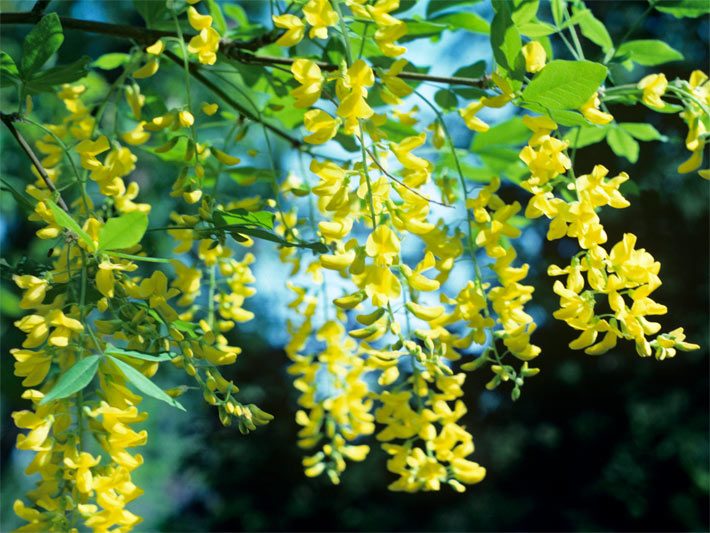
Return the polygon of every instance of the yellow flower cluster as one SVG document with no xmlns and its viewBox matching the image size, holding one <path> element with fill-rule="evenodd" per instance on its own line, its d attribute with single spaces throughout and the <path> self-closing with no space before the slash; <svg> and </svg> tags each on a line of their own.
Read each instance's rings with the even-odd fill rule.
<svg viewBox="0 0 710 533">
<path fill-rule="evenodd" d="M 598 164 L 590 173 L 569 180 L 564 173 L 572 164 L 565 153 L 568 143 L 552 136 L 558 125 L 549 119 L 524 117 L 525 122 L 533 133 L 530 143 L 520 152 L 520 158 L 527 164 L 531 175 L 522 185 L 533 194 L 524 213 L 530 218 L 546 217 L 551 220 L 547 236 L 551 240 L 567 237 L 575 238 L 582 249 L 565 268 L 551 265 L 548 272 L 551 276 L 567 275 L 566 284 L 556 280 L 553 291 L 560 296 L 560 308 L 553 315 L 580 332 L 580 336 L 569 344 L 571 349 L 584 349 L 587 354 L 600 355 L 612 349 L 620 338 L 633 340 L 638 354 L 645 357 L 654 353 L 659 360 L 674 355 L 676 350 L 698 349 L 697 345 L 686 343 L 682 328 L 649 340 L 648 337 L 659 333 L 661 325 L 648 319 L 649 316 L 666 314 L 667 308 L 649 297 L 662 284 L 659 276 L 660 265 L 645 249 L 635 249 L 637 237 L 629 232 L 607 252 L 603 246 L 607 241 L 607 235 L 597 213 L 598 207 L 609 206 L 618 209 L 628 207 L 629 203 L 619 190 L 620 186 L 630 178 L 625 172 L 607 180 L 608 169 Z M 568 201 L 555 195 L 558 186 L 574 192 L 576 200 Z M 598 297 L 605 299 L 611 312 L 598 314 L 595 309 Z"/>
</svg>

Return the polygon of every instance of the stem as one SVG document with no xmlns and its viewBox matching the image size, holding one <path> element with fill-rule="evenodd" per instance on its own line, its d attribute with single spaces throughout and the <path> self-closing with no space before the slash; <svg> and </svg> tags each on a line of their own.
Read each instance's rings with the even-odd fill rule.
<svg viewBox="0 0 710 533">
<path fill-rule="evenodd" d="M 78 185 L 80 186 L 83 204 L 87 215 L 89 214 L 90 208 L 86 191 L 85 182 L 81 177 L 73 159 L 71 156 L 69 149 L 63 141 L 53 132 L 47 127 L 24 116 L 21 120 L 37 127 L 52 137 L 62 149 L 66 158 L 69 162 Z"/>
<path fill-rule="evenodd" d="M 0 113 L 0 119 L 5 125 L 28 157 L 40 175 L 41 178 L 47 187 L 55 196 L 58 204 L 64 211 L 69 212 L 69 208 L 51 180 L 46 171 L 25 139 L 14 126 L 14 121 L 19 120 L 19 116 L 15 114 L 9 115 L 4 113 Z"/>
</svg>

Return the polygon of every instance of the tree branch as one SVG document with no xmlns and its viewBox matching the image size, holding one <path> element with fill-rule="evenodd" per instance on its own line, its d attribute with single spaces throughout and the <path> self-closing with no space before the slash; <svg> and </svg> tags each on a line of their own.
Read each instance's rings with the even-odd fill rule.
<svg viewBox="0 0 710 533">
<path fill-rule="evenodd" d="M 254 122 L 262 123 L 266 128 L 287 141 L 295 148 L 299 148 L 303 145 L 302 141 L 288 134 L 278 127 L 262 120 L 226 92 L 218 85 L 208 78 L 202 73 L 198 64 L 191 62 L 187 65 L 191 75 L 216 95 L 243 115 Z M 184 63 L 179 57 L 167 49 L 163 54 L 182 68 Z"/>
<path fill-rule="evenodd" d="M 131 39 L 143 44 L 149 44 L 163 37 L 177 37 L 177 33 L 172 31 L 153 30 L 147 28 L 77 19 L 66 17 L 60 17 L 61 24 L 64 28 Z M 279 35 L 272 31 L 250 41 L 234 41 L 223 39 L 220 45 L 220 52 L 233 59 L 246 64 L 281 65 L 290 66 L 295 59 L 278 57 L 256 55 L 244 51 L 254 51 L 267 44 L 271 43 Z M 404 79 L 421 82 L 426 81 L 445 84 L 483 88 L 488 87 L 490 83 L 490 79 L 487 75 L 480 78 L 472 78 L 437 76 L 422 73 L 410 72 L 401 72 L 398 77 Z M 0 25 L 9 24 L 35 24 L 43 17 L 41 12 L 29 12 L 27 13 L 0 13 Z M 322 70 L 333 71 L 339 69 L 337 65 L 321 62 L 316 62 Z M 188 39 L 192 38 L 193 34 L 185 34 L 183 38 Z"/>
<path fill-rule="evenodd" d="M 0 113 L 0 120 L 2 121 L 19 144 L 39 173 L 46 186 L 57 198 L 57 203 L 64 211 L 69 212 L 69 208 L 63 199 L 53 183 L 50 179 L 46 171 L 28 143 L 15 127 L 14 122 L 22 119 L 18 114 L 10 114 Z"/>
</svg>

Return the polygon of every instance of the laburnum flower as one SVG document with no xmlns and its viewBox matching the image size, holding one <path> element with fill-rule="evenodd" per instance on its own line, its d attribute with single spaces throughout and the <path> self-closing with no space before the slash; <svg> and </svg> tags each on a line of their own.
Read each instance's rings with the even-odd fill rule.
<svg viewBox="0 0 710 533">
<path fill-rule="evenodd" d="M 350 134 L 354 132 L 360 119 L 366 119 L 372 116 L 374 112 L 367 102 L 368 90 L 374 83 L 374 74 L 371 68 L 362 60 L 356 60 L 347 71 L 343 77 L 339 78 L 336 86 L 336 90 L 340 103 L 337 109 L 337 114 L 341 117 L 345 119 L 345 132 Z"/>
<path fill-rule="evenodd" d="M 521 51 L 525 60 L 526 68 L 527 72 L 536 73 L 543 69 L 546 63 L 547 55 L 543 46 L 537 41 L 530 41 L 522 47 Z"/>
<path fill-rule="evenodd" d="M 598 92 L 595 92 L 580 109 L 584 117 L 592 123 L 602 125 L 607 124 L 613 120 L 613 116 L 611 114 L 600 111 L 599 107 L 600 103 Z"/>
<path fill-rule="evenodd" d="M 668 84 L 665 74 L 661 73 L 662 74 L 650 74 L 641 79 L 638 84 L 638 88 L 642 90 L 642 99 L 643 103 L 652 108 L 663 108 L 667 104 L 660 98 L 665 94 Z"/>
<path fill-rule="evenodd" d="M 323 79 L 320 67 L 313 61 L 299 58 L 294 61 L 290 69 L 296 80 L 301 86 L 291 91 L 291 95 L 296 100 L 294 106 L 300 108 L 307 108 L 313 105 L 320 97 L 323 84 Z"/>
<path fill-rule="evenodd" d="M 304 116 L 304 125 L 306 129 L 313 133 L 304 137 L 304 141 L 311 144 L 322 144 L 333 138 L 336 134 L 341 120 L 332 117 L 324 111 L 318 109 L 314 109 L 307 112 Z"/>
<path fill-rule="evenodd" d="M 397 20 L 394 24 L 388 25 L 379 25 L 375 32 L 374 37 L 376 43 L 384 55 L 388 57 L 396 57 L 406 52 L 407 48 L 395 42 L 406 35 L 408 30 L 405 22 Z"/>
<path fill-rule="evenodd" d="M 328 36 L 328 28 L 336 25 L 339 21 L 339 17 L 337 13 L 333 8 L 329 0 L 309 0 L 303 7 L 303 13 L 307 22 L 311 27 L 309 31 L 309 37 L 312 38 L 326 39 Z"/>
<path fill-rule="evenodd" d="M 136 79 L 144 79 L 152 76 L 158 71 L 160 64 L 159 60 L 155 57 L 151 57 L 144 65 L 136 70 L 132 73 L 132 77 Z"/>
<path fill-rule="evenodd" d="M 391 66 L 382 74 L 381 79 L 384 86 L 381 90 L 382 97 L 385 102 L 391 105 L 398 105 L 402 102 L 401 98 L 405 97 L 412 93 L 413 89 L 399 75 L 408 63 L 406 59 L 400 59 L 393 62 Z"/>
<path fill-rule="evenodd" d="M 375 264 L 382 266 L 391 265 L 398 256 L 400 251 L 400 243 L 399 239 L 393 231 L 386 225 L 380 225 L 370 234 L 366 242 L 365 249 L 366 253 L 375 260 Z"/>
<path fill-rule="evenodd" d="M 279 37 L 275 44 L 285 47 L 290 47 L 299 43 L 303 38 L 305 34 L 305 26 L 302 20 L 298 17 L 292 14 L 285 14 L 281 15 L 274 15 L 272 19 L 276 27 L 288 30 Z"/>
<path fill-rule="evenodd" d="M 705 137 L 708 127 L 708 116 L 695 101 L 691 101 L 680 115 L 685 121 L 688 127 L 688 132 L 685 142 L 686 147 L 691 153 L 691 157 L 678 167 L 678 173 L 687 173 L 698 169 L 702 165 L 706 142 Z M 710 83 L 706 74 L 698 69 L 691 73 L 688 85 L 696 100 L 706 105 L 710 105 Z M 707 180 L 710 175 L 701 173 Z"/>
<path fill-rule="evenodd" d="M 15 274 L 12 278 L 16 285 L 20 288 L 25 290 L 19 305 L 23 309 L 29 309 L 37 307 L 42 304 L 49 286 L 49 282 L 45 280 L 32 275 L 24 275 L 20 276 Z"/>
<path fill-rule="evenodd" d="M 464 109 L 459 109 L 459 113 L 468 128 L 477 132 L 485 132 L 489 130 L 490 126 L 485 122 L 476 116 L 479 111 L 485 106 L 481 100 L 471 101 Z"/>
<path fill-rule="evenodd" d="M 220 39 L 220 35 L 215 29 L 209 26 L 200 29 L 198 34 L 193 37 L 189 42 L 187 48 L 190 53 L 197 54 L 199 63 L 211 65 L 215 63 L 217 58 L 216 54 L 219 48 Z M 209 17 L 211 25 L 211 17 L 205 15 L 204 17 Z M 197 25 L 202 26 L 202 21 Z"/>
</svg>

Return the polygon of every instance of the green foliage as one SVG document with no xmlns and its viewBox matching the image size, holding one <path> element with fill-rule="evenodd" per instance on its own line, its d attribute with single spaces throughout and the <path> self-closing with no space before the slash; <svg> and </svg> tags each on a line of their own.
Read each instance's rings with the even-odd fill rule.
<svg viewBox="0 0 710 533">
<path fill-rule="evenodd" d="M 65 398 L 74 394 L 86 388 L 93 378 L 97 371 L 100 360 L 100 355 L 90 355 L 78 361 L 70 368 L 61 374 L 57 382 L 51 390 L 43 398 L 40 403 L 44 404 L 54 400 Z"/>
<path fill-rule="evenodd" d="M 144 235 L 148 225 L 148 218 L 146 214 L 138 211 L 134 211 L 115 218 L 109 218 L 99 232 L 98 247 L 98 251 L 118 250 L 129 248 L 139 243 Z"/>
<path fill-rule="evenodd" d="M 646 66 L 653 66 L 673 61 L 678 61 L 683 60 L 683 55 L 663 41 L 657 40 L 631 40 L 620 45 L 614 58 L 623 61 L 628 61 Z"/>
<path fill-rule="evenodd" d="M 522 94 L 525 104 L 536 104 L 545 110 L 570 110 L 580 108 L 599 87 L 606 77 L 607 71 L 606 67 L 598 63 L 587 61 L 554 60 L 547 64 L 526 87 Z"/>
<path fill-rule="evenodd" d="M 28 78 L 40 69 L 61 46 L 64 40 L 63 30 L 58 16 L 55 12 L 44 16 L 30 32 L 23 43 L 23 53 L 20 68 L 20 72 L 24 78 Z"/>
<path fill-rule="evenodd" d="M 119 369 L 133 386 L 138 390 L 146 395 L 166 403 L 184 412 L 185 410 L 181 403 L 168 395 L 158 386 L 136 369 L 115 356 L 108 355 L 108 357 Z"/>
<path fill-rule="evenodd" d="M 94 243 L 90 236 L 85 232 L 71 216 L 58 206 L 52 200 L 45 200 L 53 215 L 57 224 L 73 233 L 83 240 L 88 245 L 91 250 L 95 247 Z"/>
</svg>

